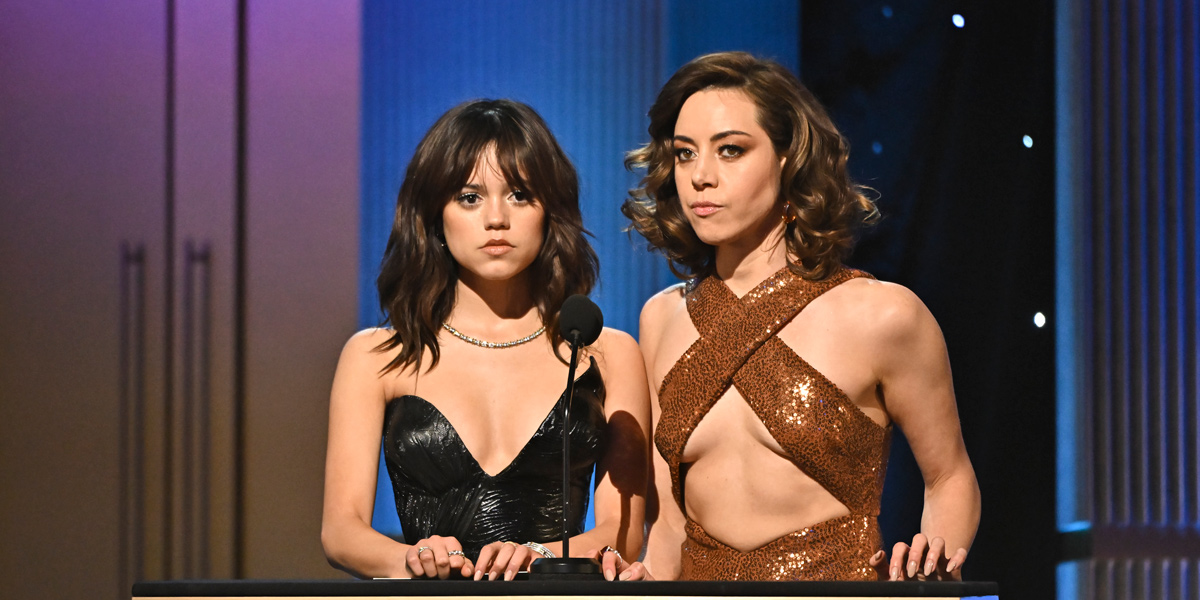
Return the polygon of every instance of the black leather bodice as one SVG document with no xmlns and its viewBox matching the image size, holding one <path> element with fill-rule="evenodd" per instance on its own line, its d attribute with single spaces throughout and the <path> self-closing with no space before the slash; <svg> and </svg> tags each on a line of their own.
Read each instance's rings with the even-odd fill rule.
<svg viewBox="0 0 1200 600">
<path fill-rule="evenodd" d="M 495 541 L 548 542 L 562 539 L 562 397 L 512 462 L 495 476 L 485 473 L 445 416 L 433 405 L 418 396 L 406 395 L 389 401 L 385 411 L 383 437 L 384 454 L 405 539 L 411 543 L 435 535 L 457 537 L 468 557 L 474 560 L 482 546 Z M 570 522 L 574 534 L 582 532 L 589 494 L 589 483 L 595 463 L 602 456 L 605 442 L 604 385 L 594 358 L 585 372 L 576 379 L 571 415 Z"/>
</svg>

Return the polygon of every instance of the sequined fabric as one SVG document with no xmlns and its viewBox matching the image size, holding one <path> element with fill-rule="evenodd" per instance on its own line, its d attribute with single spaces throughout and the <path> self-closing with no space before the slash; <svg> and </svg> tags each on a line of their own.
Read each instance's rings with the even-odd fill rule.
<svg viewBox="0 0 1200 600">
<path fill-rule="evenodd" d="M 813 581 L 877 580 L 876 570 L 867 562 L 881 543 L 875 516 L 849 515 L 820 523 L 786 535 L 748 552 L 742 552 L 713 539 L 696 523 L 689 519 L 686 526 L 687 537 L 683 545 L 681 578 L 685 580 L 774 581 L 800 580 Z"/>
<path fill-rule="evenodd" d="M 481 547 L 496 540 L 531 541 L 545 543 L 562 539 L 562 431 L 561 398 L 514 460 L 494 477 L 484 472 L 444 415 L 425 399 L 409 395 L 391 400 L 384 413 L 383 450 L 405 539 L 413 542 L 434 535 L 457 537 L 469 559 L 475 560 Z M 606 422 L 603 410 L 605 388 L 594 358 L 586 371 L 576 379 L 571 415 L 570 523 L 575 534 L 582 532 L 588 503 L 590 478 L 596 461 L 603 455 Z"/>
<path fill-rule="evenodd" d="M 655 444 L 670 468 L 673 493 L 683 511 L 680 459 L 689 437 L 713 405 L 733 385 L 796 465 L 850 509 L 851 514 L 786 535 L 758 550 L 742 553 L 710 538 L 699 524 L 689 521 L 683 552 L 684 576 L 691 579 L 875 579 L 865 561 L 879 549 L 878 515 L 891 429 L 881 427 L 864 414 L 846 395 L 775 336 L 816 297 L 848 280 L 870 275 L 846 268 L 816 283 L 796 276 L 785 267 L 739 300 L 721 280 L 711 277 L 698 282 L 685 296 L 689 314 L 700 336 L 667 374 L 658 393 L 662 414 L 655 435 Z"/>
</svg>

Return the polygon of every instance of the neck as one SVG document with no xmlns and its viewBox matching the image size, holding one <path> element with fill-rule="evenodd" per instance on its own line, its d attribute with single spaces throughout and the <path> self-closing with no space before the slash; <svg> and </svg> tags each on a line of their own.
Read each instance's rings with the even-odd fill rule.
<svg viewBox="0 0 1200 600">
<path fill-rule="evenodd" d="M 777 220 L 767 233 L 760 235 L 717 246 L 715 254 L 716 273 L 736 295 L 740 296 L 787 265 L 787 246 L 784 240 L 785 226 Z"/>
<path fill-rule="evenodd" d="M 468 273 L 463 273 L 456 285 L 456 302 L 448 321 L 452 326 L 466 333 L 491 340 L 512 337 L 524 337 L 542 324 L 531 294 L 528 273 L 526 272 L 506 281 L 487 281 L 472 276 Z"/>
</svg>

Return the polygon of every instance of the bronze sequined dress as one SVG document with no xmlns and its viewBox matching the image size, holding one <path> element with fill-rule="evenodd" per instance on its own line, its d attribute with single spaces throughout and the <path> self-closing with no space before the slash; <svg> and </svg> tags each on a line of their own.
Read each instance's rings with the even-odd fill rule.
<svg viewBox="0 0 1200 600">
<path fill-rule="evenodd" d="M 653 438 L 670 469 L 674 496 L 685 516 L 680 465 L 684 447 L 698 424 L 732 384 L 797 466 L 849 508 L 850 514 L 794 531 L 746 553 L 710 537 L 699 524 L 688 517 L 682 552 L 682 578 L 696 580 L 876 580 L 876 572 L 867 562 L 882 544 L 877 522 L 891 432 L 870 419 L 840 390 L 775 335 L 815 298 L 845 281 L 869 274 L 845 268 L 824 280 L 814 282 L 798 277 L 785 268 L 739 299 L 716 277 L 705 278 L 688 290 L 685 299 L 689 314 L 700 336 L 679 359 L 662 382 L 659 393 L 661 417 Z"/>
</svg>

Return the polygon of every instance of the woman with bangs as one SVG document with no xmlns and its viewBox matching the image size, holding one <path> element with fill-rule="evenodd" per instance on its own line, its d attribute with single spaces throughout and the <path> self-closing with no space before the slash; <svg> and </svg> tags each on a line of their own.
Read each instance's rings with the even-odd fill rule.
<svg viewBox="0 0 1200 600">
<path fill-rule="evenodd" d="M 945 342 L 932 315 L 911 291 L 843 266 L 859 227 L 877 218 L 876 208 L 846 174 L 848 146 L 813 95 L 783 66 L 742 53 L 718 53 L 697 58 L 672 75 L 649 112 L 651 142 L 628 155 L 627 166 L 647 169 L 646 177 L 622 209 L 634 228 L 667 257 L 674 273 L 687 281 L 651 297 L 641 314 L 640 341 L 652 394 L 654 454 L 650 529 L 645 560 L 631 565 L 610 554 L 603 561 L 623 579 L 856 580 L 958 579 L 978 525 L 980 506 L 978 485 L 961 436 Z M 900 426 L 909 442 L 925 479 L 925 506 L 920 531 L 909 544 L 897 543 L 888 561 L 877 524 L 892 424 Z"/>
<path fill-rule="evenodd" d="M 597 258 L 586 239 L 579 207 L 577 174 L 542 119 L 528 105 L 506 100 L 482 100 L 459 105 L 441 117 L 418 145 L 399 191 L 395 218 L 377 284 L 387 326 L 362 331 L 351 338 L 341 354 L 331 394 L 322 540 L 330 564 L 360 577 L 511 579 L 534 559 L 562 552 L 562 416 L 556 409 L 568 371 L 568 350 L 558 328 L 559 309 L 569 295 L 589 293 L 597 278 Z M 581 351 L 569 435 L 572 451 L 569 522 L 575 527 L 574 548 L 610 548 L 636 557 L 642 545 L 650 411 L 642 357 L 632 337 L 606 327 L 595 344 Z M 371 529 L 381 434 L 385 463 L 392 483 L 405 542 L 398 542 Z M 596 469 L 594 529 L 583 531 L 592 470 Z"/>
</svg>

